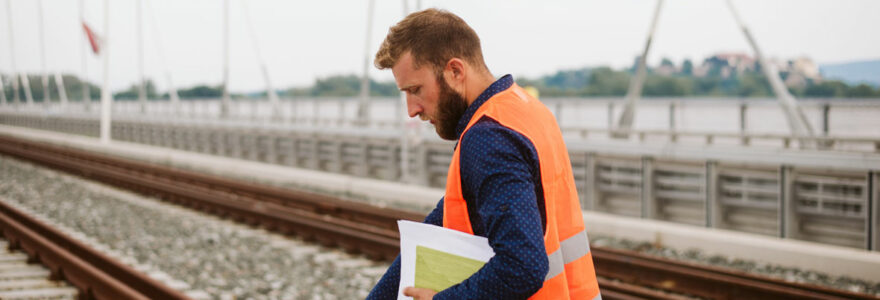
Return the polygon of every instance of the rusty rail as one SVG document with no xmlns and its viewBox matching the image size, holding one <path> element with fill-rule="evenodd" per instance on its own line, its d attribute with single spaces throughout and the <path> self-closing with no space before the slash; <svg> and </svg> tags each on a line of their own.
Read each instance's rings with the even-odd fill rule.
<svg viewBox="0 0 880 300">
<path fill-rule="evenodd" d="M 295 234 L 328 246 L 338 246 L 350 252 L 362 253 L 371 258 L 389 260 L 397 256 L 399 247 L 396 219 L 422 220 L 423 214 L 342 201 L 330 197 L 249 183 L 118 158 L 102 156 L 79 150 L 46 145 L 0 136 L 0 152 L 31 160 L 85 177 L 91 178 L 166 200 L 286 234 Z M 872 296 L 800 283 L 796 283 L 719 268 L 697 265 L 650 256 L 634 252 L 594 246 L 592 251 L 598 277 L 606 299 L 680 299 L 682 294 L 715 299 L 880 299 Z"/>
<path fill-rule="evenodd" d="M 789 282 L 779 279 L 716 267 L 700 265 L 646 255 L 632 251 L 597 247 L 592 247 L 594 261 L 598 275 L 644 286 L 712 299 L 879 299 L 869 295 L 806 284 Z"/>
<path fill-rule="evenodd" d="M 66 280 L 79 289 L 81 299 L 188 299 L 186 296 L 107 256 L 74 239 L 67 236 L 48 225 L 0 201 L 0 229 L 12 248 L 20 248 L 33 259 L 38 261 L 50 269 L 53 278 Z"/>
</svg>

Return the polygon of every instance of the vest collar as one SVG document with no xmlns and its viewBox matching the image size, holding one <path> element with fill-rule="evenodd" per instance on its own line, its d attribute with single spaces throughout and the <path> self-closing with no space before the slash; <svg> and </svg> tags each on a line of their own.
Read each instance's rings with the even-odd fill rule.
<svg viewBox="0 0 880 300">
<path fill-rule="evenodd" d="M 459 140 L 471 119 L 480 106 L 493 96 L 498 93 L 508 89 L 513 85 L 514 81 L 512 75 L 507 74 L 494 82 L 475 99 L 468 107 L 465 112 L 459 120 L 456 129 L 456 134 Z"/>
</svg>

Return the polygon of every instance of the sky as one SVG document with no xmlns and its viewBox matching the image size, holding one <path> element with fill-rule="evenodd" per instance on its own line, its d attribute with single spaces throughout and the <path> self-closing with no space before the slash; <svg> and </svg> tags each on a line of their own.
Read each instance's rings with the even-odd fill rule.
<svg viewBox="0 0 880 300">
<path fill-rule="evenodd" d="M 438 1 L 421 0 L 421 8 L 435 7 L 448 10 L 460 16 L 473 27 L 480 37 L 486 62 L 493 74 L 536 77 L 562 70 L 596 66 L 628 67 L 642 50 L 657 0 L 453 0 Z M 404 1 L 376 0 L 372 29 L 367 43 L 368 0 L 287 1 L 283 0 L 229 0 L 230 70 L 229 86 L 232 92 L 252 92 L 266 88 L 259 61 L 262 56 L 275 89 L 311 85 L 316 79 L 341 74 L 362 74 L 368 45 L 370 61 L 390 28 L 404 16 Z M 110 88 L 117 90 L 127 88 L 140 78 L 138 58 L 137 9 L 140 2 L 144 18 L 144 75 L 163 90 L 169 86 L 163 71 L 169 69 L 175 87 L 187 87 L 199 84 L 220 84 L 223 77 L 223 0 L 110 0 L 109 34 L 105 28 L 103 0 L 85 0 L 83 13 L 87 24 L 101 36 L 108 37 Z M 764 54 L 770 58 L 787 59 L 806 56 L 821 64 L 880 59 L 880 17 L 880 0 L 734 0 L 734 5 Z M 678 63 L 687 57 L 696 61 L 720 52 L 753 53 L 723 0 L 665 0 L 663 4 L 651 51 L 648 56 L 649 64 L 657 64 L 664 56 Z M 43 0 L 46 69 L 52 72 L 87 74 L 87 79 L 101 85 L 103 61 L 88 50 L 79 20 L 80 9 L 78 0 Z M 0 73 L 11 73 L 13 53 L 16 70 L 31 73 L 42 73 L 39 12 L 40 0 L 0 0 Z M 393 80 L 390 70 L 376 70 L 370 64 L 369 75 L 376 80 Z M 244 13 L 245 4 L 256 35 L 250 35 Z M 411 0 L 405 6 L 414 10 L 418 2 Z M 254 46 L 253 37 L 259 43 L 259 56 Z M 87 53 L 85 72 L 83 66 L 83 51 Z M 14 38 L 10 44 L 10 19 Z"/>
</svg>

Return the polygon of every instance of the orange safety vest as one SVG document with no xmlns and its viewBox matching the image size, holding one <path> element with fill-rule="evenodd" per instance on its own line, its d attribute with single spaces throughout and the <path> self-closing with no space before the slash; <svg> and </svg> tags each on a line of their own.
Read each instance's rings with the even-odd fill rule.
<svg viewBox="0 0 880 300">
<path fill-rule="evenodd" d="M 544 235 L 545 248 L 549 261 L 549 271 L 545 278 L 542 288 L 529 299 L 601 299 L 572 171 L 569 156 L 555 118 L 549 110 L 538 100 L 530 96 L 518 85 L 514 84 L 511 88 L 498 93 L 481 105 L 467 125 L 465 132 L 484 116 L 488 116 L 504 126 L 521 134 L 532 142 L 538 155 L 546 216 L 546 231 Z M 443 227 L 473 234 L 466 203 L 462 195 L 460 172 L 460 154 L 461 144 L 454 151 L 447 177 L 446 192 L 444 200 Z"/>
</svg>

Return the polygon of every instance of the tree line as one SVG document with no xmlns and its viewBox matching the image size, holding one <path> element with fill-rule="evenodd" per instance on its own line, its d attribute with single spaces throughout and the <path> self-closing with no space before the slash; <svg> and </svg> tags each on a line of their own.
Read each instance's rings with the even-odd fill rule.
<svg viewBox="0 0 880 300">
<path fill-rule="evenodd" d="M 710 72 L 707 76 L 699 77 L 683 72 L 664 76 L 649 69 L 643 87 L 643 97 L 691 97 L 696 96 L 719 97 L 773 97 L 774 94 L 767 78 L 763 73 L 755 71 L 738 74 L 733 73 L 726 77 Z M 616 70 L 606 67 L 559 71 L 536 79 L 522 78 L 517 79 L 518 84 L 535 86 L 543 97 L 619 97 L 625 95 L 629 87 L 629 83 L 634 73 L 630 70 Z M 804 87 L 789 87 L 789 92 L 796 97 L 803 98 L 880 98 L 880 89 L 866 84 L 851 85 L 838 80 L 823 80 L 819 82 L 808 81 Z"/>
<path fill-rule="evenodd" d="M 688 97 L 695 96 L 718 97 L 770 97 L 774 95 L 766 76 L 758 69 L 745 72 L 722 75 L 719 71 L 710 69 L 704 76 L 693 76 L 692 65 L 687 61 L 674 74 L 659 74 L 656 69 L 649 68 L 643 87 L 643 97 Z M 532 86 L 538 89 L 542 97 L 620 97 L 625 95 L 634 72 L 634 68 L 616 70 L 608 67 L 595 67 L 560 71 L 537 78 L 516 77 L 517 83 L 522 86 Z M 315 97 L 357 97 L 360 93 L 360 77 L 356 75 L 337 75 L 317 79 L 313 85 L 305 87 L 293 87 L 278 91 L 280 96 L 290 98 Z M 820 82 L 808 81 L 804 87 L 789 87 L 789 91 L 795 96 L 801 98 L 880 98 L 880 89 L 866 84 L 851 85 L 837 80 L 824 80 Z M 68 97 L 73 101 L 81 100 L 83 89 L 88 88 L 88 95 L 93 100 L 100 99 L 100 87 L 68 73 L 62 76 Z M 201 99 L 218 98 L 222 96 L 222 85 L 197 85 L 179 89 L 177 94 L 183 99 Z M 50 76 L 49 89 L 44 88 L 40 75 L 28 75 L 34 100 L 40 103 L 44 98 L 44 93 L 48 90 L 51 100 L 59 98 L 54 78 Z M 377 97 L 399 97 L 399 91 L 393 81 L 381 82 L 370 80 L 370 95 Z M 114 100 L 138 100 L 139 85 L 133 84 L 128 88 L 114 93 Z M 147 99 L 169 99 L 168 92 L 159 92 L 153 82 L 148 80 L 146 84 Z M 3 76 L 4 91 L 8 100 L 15 99 L 10 76 Z M 262 91 L 247 94 L 239 93 L 230 94 L 234 99 L 251 98 L 265 98 L 266 92 Z M 19 99 L 25 99 L 25 91 L 20 84 Z"/>
</svg>

